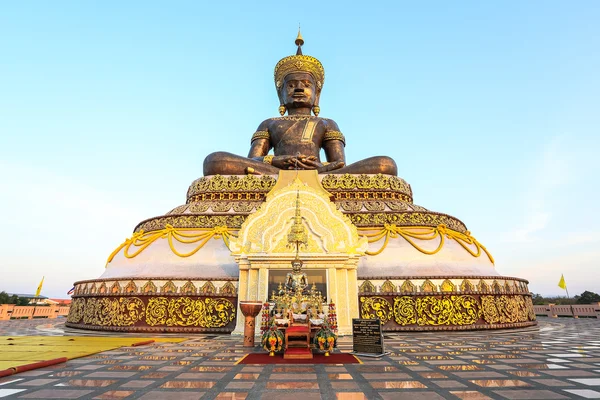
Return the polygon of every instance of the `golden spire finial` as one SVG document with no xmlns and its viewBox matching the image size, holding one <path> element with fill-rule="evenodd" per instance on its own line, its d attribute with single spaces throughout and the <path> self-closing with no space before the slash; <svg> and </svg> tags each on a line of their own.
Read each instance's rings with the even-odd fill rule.
<svg viewBox="0 0 600 400">
<path fill-rule="evenodd" d="M 299 28 L 297 37 L 295 41 L 295 44 L 299 46 L 302 46 L 304 43 L 303 37 L 302 37 L 300 29 L 300 25 L 299 23 Z"/>
<path fill-rule="evenodd" d="M 296 55 L 302 55 L 302 51 L 301 48 L 304 43 L 300 30 L 300 23 L 297 37 L 295 41 L 295 44 L 298 46 Z"/>
<path fill-rule="evenodd" d="M 298 190 L 296 201 L 296 207 L 294 221 L 290 230 L 288 234 L 288 246 L 296 246 L 296 257 L 298 257 L 299 247 L 302 245 L 307 246 L 308 242 L 308 238 L 306 230 L 302 223 L 302 217 L 300 212 L 299 203 L 300 195 Z"/>
</svg>

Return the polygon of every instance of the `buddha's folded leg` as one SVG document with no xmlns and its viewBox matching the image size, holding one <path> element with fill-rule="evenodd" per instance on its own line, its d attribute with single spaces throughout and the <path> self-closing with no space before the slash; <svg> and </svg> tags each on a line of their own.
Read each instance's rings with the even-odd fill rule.
<svg viewBox="0 0 600 400">
<path fill-rule="evenodd" d="M 216 152 L 208 155 L 205 159 L 203 165 L 203 170 L 204 176 L 215 175 L 244 175 L 248 172 L 248 168 L 252 168 L 252 170 L 261 174 L 269 174 L 274 175 L 278 174 L 279 169 L 263 162 L 240 156 L 226 152 Z"/>
<path fill-rule="evenodd" d="M 398 172 L 396 163 L 392 158 L 385 156 L 377 156 L 364 159 L 341 168 L 327 172 L 329 174 L 343 174 L 347 173 L 352 174 L 384 174 L 396 176 Z"/>
</svg>

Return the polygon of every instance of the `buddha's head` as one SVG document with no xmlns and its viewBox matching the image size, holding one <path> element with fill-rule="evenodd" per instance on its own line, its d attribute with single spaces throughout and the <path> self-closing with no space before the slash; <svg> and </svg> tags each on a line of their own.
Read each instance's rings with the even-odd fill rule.
<svg viewBox="0 0 600 400">
<path fill-rule="evenodd" d="M 293 260 L 292 261 L 292 269 L 294 273 L 300 273 L 303 265 L 303 262 L 297 257 Z"/>
<path fill-rule="evenodd" d="M 319 99 L 324 80 L 324 69 L 320 61 L 314 57 L 303 55 L 301 48 L 304 42 L 299 32 L 295 42 L 298 47 L 296 55 L 288 56 L 280 60 L 275 67 L 274 76 L 280 102 L 280 111 L 283 116 L 285 109 L 306 107 L 312 109 L 316 116 L 319 112 Z"/>
<path fill-rule="evenodd" d="M 293 72 L 284 77 L 281 89 L 279 91 L 279 95 L 281 102 L 287 109 L 294 108 L 308 107 L 312 109 L 321 91 L 317 88 L 314 77 L 310 73 L 304 72 Z"/>
</svg>

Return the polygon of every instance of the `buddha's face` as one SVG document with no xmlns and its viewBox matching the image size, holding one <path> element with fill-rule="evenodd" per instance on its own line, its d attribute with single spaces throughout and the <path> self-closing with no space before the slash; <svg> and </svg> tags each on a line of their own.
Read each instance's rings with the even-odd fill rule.
<svg viewBox="0 0 600 400">
<path fill-rule="evenodd" d="M 292 107 L 296 108 L 303 107 L 312 107 L 315 103 L 318 93 L 313 76 L 311 74 L 302 72 L 288 74 L 285 78 L 280 93 L 284 105 L 289 108 Z"/>
</svg>

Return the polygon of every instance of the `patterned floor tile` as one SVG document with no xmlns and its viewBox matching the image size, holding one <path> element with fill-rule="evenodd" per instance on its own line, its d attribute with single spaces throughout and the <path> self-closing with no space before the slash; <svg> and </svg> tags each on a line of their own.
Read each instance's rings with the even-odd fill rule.
<svg viewBox="0 0 600 400">
<path fill-rule="evenodd" d="M 254 349 L 243 348 L 240 338 L 226 335 L 196 335 L 182 343 L 156 343 L 137 348 L 127 347 L 113 350 L 50 367 L 0 379 L 0 396 L 25 398 L 148 399 L 247 399 L 300 400 L 333 399 L 460 399 L 591 398 L 600 398 L 600 320 L 541 319 L 539 327 L 513 331 L 446 332 L 442 339 L 438 333 L 414 332 L 385 334 L 388 356 L 363 359 L 364 364 L 333 365 L 236 365 L 235 361 Z M 23 335 L 41 332 L 35 328 L 41 321 L 18 322 L 0 322 L 0 332 L 4 328 Z M 344 337 L 339 339 L 339 348 L 351 350 L 351 338 Z M 49 333 L 60 334 L 62 321 L 56 321 Z"/>
</svg>

